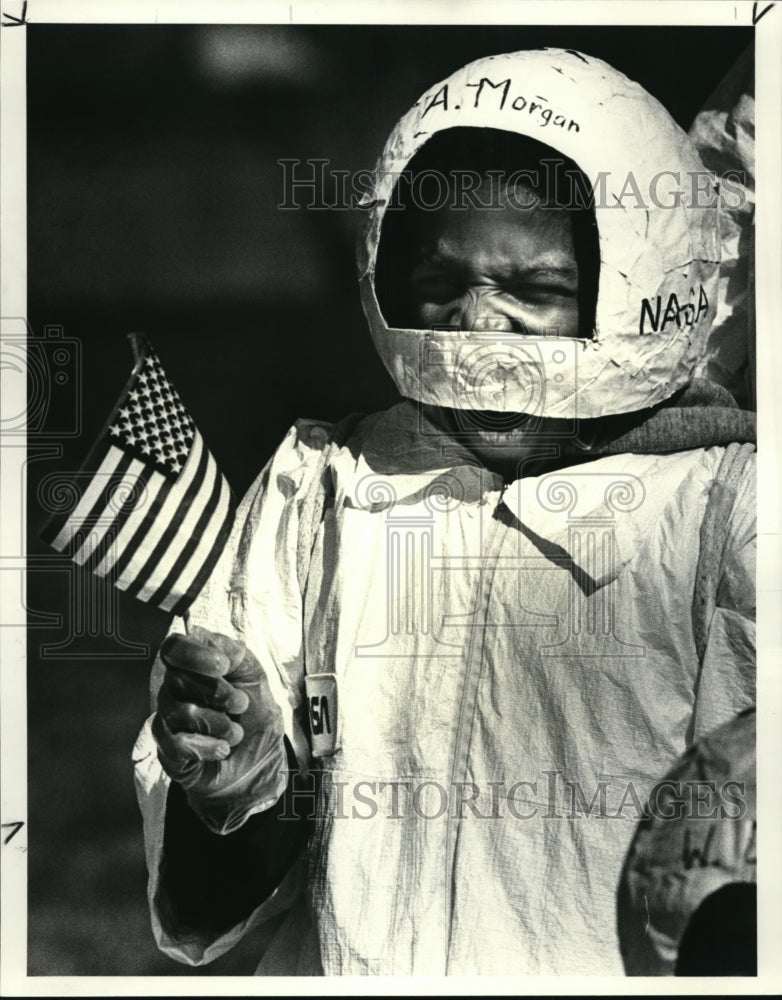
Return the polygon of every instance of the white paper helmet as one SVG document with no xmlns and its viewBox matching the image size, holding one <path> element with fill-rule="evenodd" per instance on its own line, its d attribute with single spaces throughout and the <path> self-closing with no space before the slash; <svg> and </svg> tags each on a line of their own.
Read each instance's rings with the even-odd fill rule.
<svg viewBox="0 0 782 1000">
<path fill-rule="evenodd" d="M 716 180 L 706 171 L 693 144 L 659 102 L 638 85 L 600 60 L 573 51 L 542 49 L 492 56 L 473 62 L 428 90 L 394 128 L 378 164 L 359 235 L 358 262 L 362 301 L 376 349 L 402 395 L 423 403 L 467 410 L 532 413 L 544 417 L 591 418 L 643 409 L 664 401 L 691 380 L 713 319 L 719 254 Z M 594 330 L 584 339 L 435 329 L 411 329 L 388 326 L 380 306 L 374 280 L 383 223 L 397 180 L 418 151 L 436 134 L 459 127 L 500 129 L 538 140 L 574 162 L 592 186 L 600 261 Z"/>
</svg>

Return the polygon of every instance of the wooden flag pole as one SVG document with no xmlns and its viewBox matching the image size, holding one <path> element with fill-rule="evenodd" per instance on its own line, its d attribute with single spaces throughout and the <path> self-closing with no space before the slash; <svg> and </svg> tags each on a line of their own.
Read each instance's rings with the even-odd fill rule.
<svg viewBox="0 0 782 1000">
<path fill-rule="evenodd" d="M 131 346 L 133 357 L 134 365 L 138 364 L 143 354 L 143 349 L 147 342 L 144 334 L 139 332 L 132 332 L 127 335 Z"/>
</svg>

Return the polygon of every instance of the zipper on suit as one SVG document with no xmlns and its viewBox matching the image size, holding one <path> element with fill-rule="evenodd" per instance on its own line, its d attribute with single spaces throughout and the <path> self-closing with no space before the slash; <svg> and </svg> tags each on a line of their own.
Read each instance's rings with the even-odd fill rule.
<svg viewBox="0 0 782 1000">
<path fill-rule="evenodd" d="M 492 514 L 492 524 L 486 540 L 477 588 L 476 611 L 482 620 L 472 626 L 467 651 L 453 745 L 450 792 L 465 779 L 469 755 L 478 689 L 484 665 L 483 647 L 487 636 L 487 623 L 497 564 L 505 534 L 505 527 L 497 514 L 504 501 L 507 484 L 503 484 Z M 445 937 L 444 974 L 449 974 L 454 905 L 454 868 L 461 818 L 450 814 L 449 810 L 446 822 L 446 863 L 444 901 Z"/>
</svg>

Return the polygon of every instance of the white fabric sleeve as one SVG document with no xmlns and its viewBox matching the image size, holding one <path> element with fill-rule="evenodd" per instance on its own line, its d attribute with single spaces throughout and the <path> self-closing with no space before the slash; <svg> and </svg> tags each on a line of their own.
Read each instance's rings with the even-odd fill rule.
<svg viewBox="0 0 782 1000">
<path fill-rule="evenodd" d="M 695 708 L 694 741 L 732 718 L 739 712 L 755 704 L 756 647 L 755 636 L 756 570 L 756 456 L 752 455 L 742 473 L 731 512 L 726 542 L 722 556 L 715 608 L 709 624 L 707 641 L 701 668 Z"/>
<path fill-rule="evenodd" d="M 298 516 L 303 500 L 322 474 L 331 434 L 331 425 L 304 420 L 297 422 L 240 504 L 230 539 L 207 584 L 189 610 L 189 623 L 243 640 L 260 661 L 283 715 L 286 733 L 301 765 L 307 767 L 309 756 L 308 741 L 295 716 L 303 695 L 302 599 L 298 578 L 297 549 L 299 530 Z M 156 906 L 169 780 L 159 763 L 149 719 L 138 738 L 133 754 L 136 791 L 142 815 L 149 881 L 148 892 L 153 929 L 158 947 L 172 958 L 193 965 L 204 965 L 228 950 L 251 928 L 292 906 L 302 888 L 301 861 L 296 862 L 277 889 L 245 920 L 216 939 L 203 935 L 172 937 L 163 928 Z M 151 679 L 152 711 L 165 669 L 156 656 Z M 182 619 L 175 619 L 170 631 L 184 633 L 185 625 Z"/>
<path fill-rule="evenodd" d="M 706 167 L 721 179 L 721 192 L 718 204 L 721 252 L 715 319 L 696 374 L 721 384 L 730 390 L 743 407 L 756 409 L 754 361 L 755 344 L 753 259 L 754 254 L 755 144 L 754 55 L 750 44 L 708 99 L 691 126 L 689 133 Z"/>
</svg>

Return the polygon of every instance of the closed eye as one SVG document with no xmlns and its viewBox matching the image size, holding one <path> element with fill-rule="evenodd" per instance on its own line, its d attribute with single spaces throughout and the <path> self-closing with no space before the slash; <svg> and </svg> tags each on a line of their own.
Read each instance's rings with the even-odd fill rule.
<svg viewBox="0 0 782 1000">
<path fill-rule="evenodd" d="M 505 290 L 521 302 L 544 305 L 557 302 L 563 299 L 574 298 L 577 294 L 577 283 L 563 282 L 526 282 L 519 284 L 515 284 Z"/>
<path fill-rule="evenodd" d="M 412 287 L 414 295 L 418 300 L 436 303 L 448 303 L 461 294 L 461 288 L 452 276 L 431 272 L 417 275 L 414 271 L 412 278 Z"/>
</svg>

